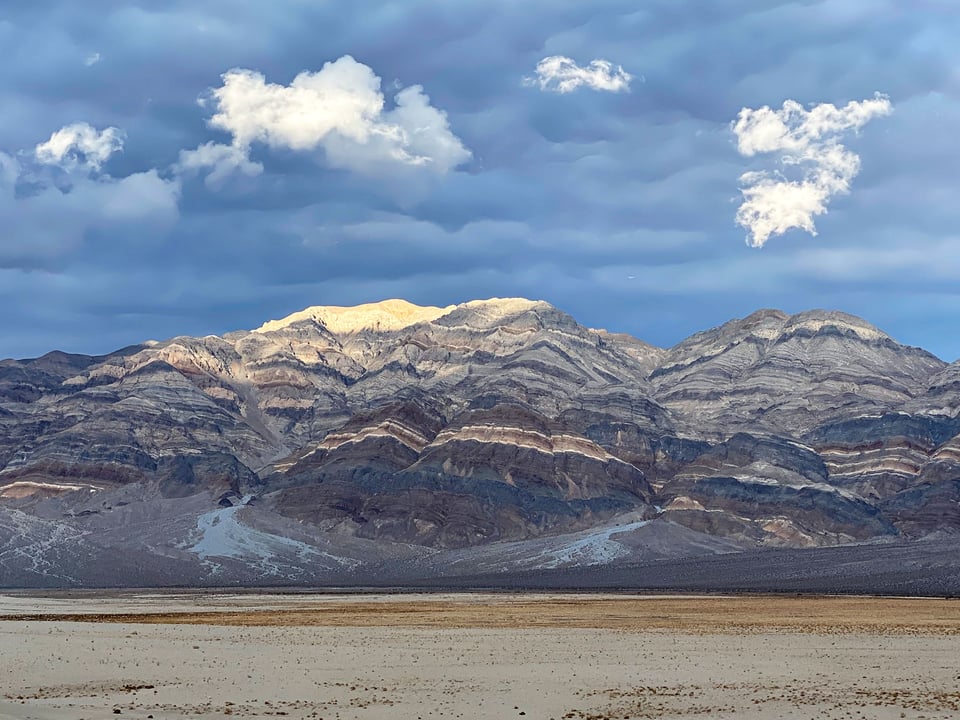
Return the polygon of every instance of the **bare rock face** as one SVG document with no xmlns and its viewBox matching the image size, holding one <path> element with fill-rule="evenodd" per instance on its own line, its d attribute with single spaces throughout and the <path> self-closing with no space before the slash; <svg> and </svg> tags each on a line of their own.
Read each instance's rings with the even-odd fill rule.
<svg viewBox="0 0 960 720">
<path fill-rule="evenodd" d="M 741 433 L 709 449 L 673 477 L 664 487 L 665 512 L 676 522 L 700 530 L 722 521 L 738 529 L 733 533 L 769 545 L 810 546 L 862 540 L 896 534 L 893 526 L 881 518 L 878 509 L 855 494 L 837 487 L 828 481 L 829 472 L 823 460 L 808 447 L 780 438 L 759 438 Z M 723 518 L 709 517 L 718 512 Z"/>
<path fill-rule="evenodd" d="M 960 414 L 960 360 L 947 366 L 940 371 L 927 378 L 923 393 L 904 404 L 901 410 L 908 413 L 933 416 L 945 418 L 953 418 Z"/>
<path fill-rule="evenodd" d="M 267 480 L 270 487 L 283 487 L 269 497 L 281 513 L 327 528 L 363 537 L 388 537 L 394 541 L 455 547 L 489 541 L 530 537 L 548 531 L 580 529 L 618 512 L 641 510 L 652 517 L 652 490 L 640 470 L 525 406 L 503 403 L 489 409 L 466 410 L 447 424 L 437 412 L 408 400 L 356 418 L 330 434 L 314 449 L 277 465 L 278 473 Z"/>
<path fill-rule="evenodd" d="M 696 335 L 674 347 L 663 364 L 650 375 L 659 402 L 690 423 L 718 425 L 725 428 L 799 436 L 826 422 L 879 413 L 906 403 L 924 391 L 928 379 L 944 368 L 944 363 L 926 351 L 901 345 L 861 319 L 839 312 L 811 311 L 792 316 L 773 310 L 761 310 L 748 317 Z"/>
<path fill-rule="evenodd" d="M 0 360 L 0 509 L 0 536 L 12 547 L 19 527 L 34 521 L 38 538 L 54 523 L 57 538 L 82 537 L 90 553 L 99 553 L 123 536 L 115 527 L 117 497 L 157 523 L 177 506 L 177 538 L 156 551 L 166 574 L 191 557 L 195 574 L 219 551 L 238 578 L 281 565 L 292 581 L 300 561 L 345 572 L 381 553 L 417 558 L 416 546 L 491 563 L 498 541 L 529 565 L 550 548 L 577 547 L 565 558 L 618 557 L 641 549 L 612 539 L 608 527 L 628 526 L 651 547 L 686 537 L 671 557 L 703 547 L 810 546 L 917 538 L 959 531 L 960 371 L 920 349 L 904 346 L 859 318 L 837 312 L 811 311 L 792 316 L 768 309 L 693 336 L 666 351 L 625 335 L 586 328 L 546 302 L 493 298 L 449 307 L 420 307 L 398 299 L 355 307 L 313 307 L 248 331 L 147 343 L 97 357 L 53 353 L 28 361 Z M 242 564 L 265 547 L 287 559 L 280 565 Z M 78 550 L 49 550 L 58 557 L 77 557 Z M 439 573 L 445 554 L 430 561 Z"/>
</svg>

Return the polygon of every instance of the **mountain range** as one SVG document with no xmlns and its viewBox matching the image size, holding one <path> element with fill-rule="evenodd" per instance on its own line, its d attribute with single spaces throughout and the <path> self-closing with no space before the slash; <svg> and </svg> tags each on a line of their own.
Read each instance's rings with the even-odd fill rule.
<svg viewBox="0 0 960 720">
<path fill-rule="evenodd" d="M 641 573 L 645 587 L 717 587 L 718 568 L 746 567 L 740 587 L 777 587 L 768 574 L 791 563 L 842 581 L 851 562 L 874 563 L 877 582 L 857 589 L 960 592 L 960 562 L 942 548 L 960 548 L 960 365 L 898 342 L 864 320 L 840 312 L 815 310 L 793 315 L 766 309 L 695 335 L 666 350 L 627 335 L 588 328 L 546 302 L 492 298 L 438 309 L 392 300 L 353 307 L 313 307 L 249 331 L 147 342 L 97 357 L 53 352 L 35 359 L 0 361 L 0 587 L 72 586 L 454 584 L 470 577 L 521 584 L 552 573 L 573 585 L 602 571 L 604 587 Z M 836 569 L 837 547 L 856 559 Z M 680 582 L 677 567 L 691 568 Z"/>
</svg>

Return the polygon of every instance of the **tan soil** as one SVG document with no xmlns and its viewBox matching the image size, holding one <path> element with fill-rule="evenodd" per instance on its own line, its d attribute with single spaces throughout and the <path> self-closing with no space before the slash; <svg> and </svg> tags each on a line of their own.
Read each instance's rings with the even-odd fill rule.
<svg viewBox="0 0 960 720">
<path fill-rule="evenodd" d="M 674 630 L 685 632 L 723 632 L 764 631 L 829 633 L 844 632 L 863 632 L 953 635 L 960 634 L 960 600 L 858 597 L 666 597 L 516 596 L 464 596 L 455 599 L 379 600 L 319 600 L 314 607 L 279 610 L 262 610 L 182 612 L 97 613 L 9 615 L 2 619 L 89 622 L 239 626 L 402 627 L 465 628 L 593 628 L 631 631 Z"/>
</svg>

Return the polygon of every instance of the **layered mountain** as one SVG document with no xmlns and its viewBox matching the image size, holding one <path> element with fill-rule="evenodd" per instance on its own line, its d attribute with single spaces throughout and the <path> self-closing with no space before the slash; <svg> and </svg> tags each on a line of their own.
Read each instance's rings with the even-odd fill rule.
<svg viewBox="0 0 960 720">
<path fill-rule="evenodd" d="M 945 367 L 943 362 L 925 350 L 903 346 L 864 320 L 839 312 L 811 311 L 789 316 L 776 310 L 761 310 L 747 317 L 695 335 L 674 347 L 650 378 L 657 391 L 657 399 L 687 421 L 726 432 L 728 428 L 750 432 L 762 431 L 798 437 L 829 421 L 880 413 L 904 404 L 924 393 L 931 378 Z"/>
<path fill-rule="evenodd" d="M 82 559 L 117 563 L 119 583 L 221 582 L 331 582 L 404 568 L 413 576 L 618 563 L 777 547 L 907 542 L 958 533 L 960 522 L 960 371 L 921 349 L 905 346 L 862 320 L 839 312 L 811 311 L 792 316 L 768 309 L 693 336 L 670 349 L 656 348 L 633 337 L 587 328 L 546 302 L 494 298 L 439 309 L 393 300 L 354 307 L 317 307 L 222 337 L 179 337 L 93 357 L 54 352 L 37 359 L 0 361 L 0 584 L 102 584 Z"/>
</svg>

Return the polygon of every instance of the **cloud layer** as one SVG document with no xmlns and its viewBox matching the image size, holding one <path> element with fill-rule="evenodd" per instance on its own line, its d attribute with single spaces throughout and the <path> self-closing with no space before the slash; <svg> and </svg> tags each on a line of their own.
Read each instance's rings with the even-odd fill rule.
<svg viewBox="0 0 960 720">
<path fill-rule="evenodd" d="M 92 131 L 79 136 L 95 140 L 86 145 L 85 162 L 70 156 L 73 146 L 54 140 L 52 147 L 38 146 L 37 157 L 40 162 L 60 165 L 67 173 L 53 176 L 42 164 L 23 164 L 16 157 L 0 152 L 0 215 L 3 219 L 3 240 L 0 244 L 0 268 L 57 271 L 89 249 L 88 245 L 109 236 L 121 238 L 126 242 L 145 242 L 171 229 L 179 218 L 180 184 L 178 180 L 162 178 L 154 168 L 117 178 L 100 172 L 100 163 L 112 154 L 104 150 L 109 133 Z M 74 136 L 75 126 L 54 133 L 53 138 Z"/>
<path fill-rule="evenodd" d="M 243 69 L 230 70 L 222 76 L 223 85 L 210 91 L 210 101 L 216 109 L 208 124 L 233 136 L 230 144 L 207 143 L 181 154 L 180 165 L 186 169 L 211 168 L 208 180 L 217 184 L 235 170 L 253 176 L 263 171 L 262 165 L 250 160 L 250 151 L 255 142 L 274 148 L 303 152 L 323 149 L 328 165 L 367 174 L 385 173 L 398 166 L 417 167 L 442 175 L 468 160 L 471 154 L 451 131 L 445 114 L 431 105 L 421 86 L 406 87 L 395 96 L 395 106 L 387 110 L 380 79 L 369 67 L 346 55 L 315 72 L 300 72 L 289 85 L 269 84 L 261 73 Z"/>
<path fill-rule="evenodd" d="M 587 66 L 581 67 L 571 58 L 557 55 L 546 57 L 539 61 L 535 71 L 537 77 L 528 79 L 528 84 L 538 84 L 541 90 L 564 94 L 572 92 L 581 87 L 586 87 L 597 91 L 616 92 L 628 92 L 632 76 L 619 65 L 615 66 L 607 60 L 599 59 L 592 60 Z"/>
<path fill-rule="evenodd" d="M 51 0 L 44 3 L 6 3 L 0 26 L 0 164 L 0 306 L 4 307 L 0 357 L 37 355 L 52 349 L 97 353 L 152 337 L 226 332 L 316 304 L 347 304 L 400 296 L 422 304 L 443 305 L 476 297 L 523 295 L 544 298 L 588 324 L 626 331 L 662 345 L 760 307 L 835 307 L 862 315 L 898 338 L 953 359 L 960 355 L 960 337 L 954 332 L 960 301 L 958 187 L 960 107 L 960 16 L 947 2 L 926 3 L 924 12 L 904 13 L 893 0 L 839 3 L 826 0 L 740 0 L 723 3 L 681 0 L 579 2 L 487 0 L 369 0 L 362 7 L 332 2 L 230 3 L 221 0 L 103 3 L 93 23 L 86 3 Z M 762 254 L 745 247 L 733 214 L 742 202 L 737 179 L 746 171 L 801 184 L 808 164 L 784 165 L 782 149 L 741 156 L 730 124 L 743 108 L 782 110 L 782 101 L 844 103 L 871 97 L 876 89 L 888 93 L 896 112 L 831 136 L 863 161 L 848 195 L 802 207 L 821 235 L 768 241 Z M 311 123 L 315 104 L 290 102 L 294 78 L 349 54 L 380 77 L 381 113 L 363 118 L 364 126 L 396 125 L 408 132 L 408 144 L 371 133 L 366 144 L 332 129 L 317 144 L 270 119 L 277 102 L 304 108 Z M 534 70 L 544 57 L 568 57 L 588 71 L 591 58 L 605 58 L 635 75 L 628 92 L 595 91 L 587 82 L 570 92 L 542 91 Z M 74 169 L 37 161 L 35 147 L 80 120 L 98 132 L 121 127 L 126 140 L 97 169 L 77 153 Z M 278 96 L 248 108 L 267 115 L 247 126 L 209 91 L 231 67 L 262 74 L 250 97 Z M 446 157 L 447 174 L 391 156 L 397 149 L 413 157 Z M 421 126 L 445 127 L 411 115 L 441 111 L 450 135 L 411 132 Z M 423 136 L 450 140 L 451 151 L 413 144 Z M 197 152 L 192 169 L 174 170 L 184 149 Z M 218 113 L 227 118 L 224 128 L 206 124 Z"/>
<path fill-rule="evenodd" d="M 791 229 L 800 229 L 816 236 L 814 217 L 826 213 L 829 202 L 835 195 L 849 193 L 851 182 L 860 170 L 860 158 L 839 142 L 846 133 L 859 131 L 870 119 L 891 114 L 892 106 L 889 98 L 878 94 L 872 99 L 850 102 L 840 109 L 826 102 L 806 111 L 800 103 L 788 99 L 778 111 L 765 106 L 758 109 L 742 108 L 732 127 L 737 139 L 737 149 L 743 156 L 750 157 L 760 154 L 775 154 L 779 165 L 776 170 L 751 171 L 741 175 L 741 190 L 744 200 L 736 214 L 736 222 L 749 231 L 747 242 L 754 247 L 762 247 L 771 236 L 783 234 Z M 788 174 L 798 175 L 798 179 L 789 179 Z"/>
</svg>

